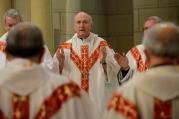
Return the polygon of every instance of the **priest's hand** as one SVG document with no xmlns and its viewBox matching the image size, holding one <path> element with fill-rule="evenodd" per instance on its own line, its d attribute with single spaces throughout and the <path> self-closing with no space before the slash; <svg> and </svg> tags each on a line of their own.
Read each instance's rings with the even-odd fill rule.
<svg viewBox="0 0 179 119">
<path fill-rule="evenodd" d="M 103 63 L 101 64 L 106 63 L 105 60 L 106 60 L 107 52 L 105 47 L 100 47 L 100 51 L 99 55 L 100 63 Z"/>
<path fill-rule="evenodd" d="M 121 54 L 120 53 L 116 53 L 115 52 L 114 57 L 117 62 L 122 68 L 124 70 L 128 70 L 129 68 L 129 62 L 127 56 L 126 57 L 125 53 Z"/>
<path fill-rule="evenodd" d="M 59 71 L 61 74 L 64 66 L 64 62 L 65 58 L 63 49 L 58 49 L 56 55 L 57 58 L 59 62 Z"/>
</svg>

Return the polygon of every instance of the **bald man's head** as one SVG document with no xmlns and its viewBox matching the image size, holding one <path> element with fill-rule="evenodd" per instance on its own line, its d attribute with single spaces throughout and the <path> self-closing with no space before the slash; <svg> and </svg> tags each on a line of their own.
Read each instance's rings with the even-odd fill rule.
<svg viewBox="0 0 179 119">
<path fill-rule="evenodd" d="M 44 43 L 43 38 L 40 29 L 33 25 L 29 23 L 19 23 L 19 24 L 12 28 L 9 33 L 7 37 L 7 43 L 6 52 L 12 55 L 12 56 L 26 58 L 35 56 L 40 54 L 42 47 L 43 49 Z"/>
<path fill-rule="evenodd" d="M 163 57 L 175 58 L 179 57 L 179 27 L 172 23 L 160 23 L 152 27 L 144 37 L 143 41 L 146 48 L 146 49 L 150 50 L 153 55 Z"/>
<path fill-rule="evenodd" d="M 81 12 L 77 13 L 77 14 L 74 18 L 74 29 L 77 34 L 78 37 L 82 39 L 86 39 L 89 35 L 92 29 L 93 24 L 92 17 L 88 14 L 85 12 Z"/>
</svg>

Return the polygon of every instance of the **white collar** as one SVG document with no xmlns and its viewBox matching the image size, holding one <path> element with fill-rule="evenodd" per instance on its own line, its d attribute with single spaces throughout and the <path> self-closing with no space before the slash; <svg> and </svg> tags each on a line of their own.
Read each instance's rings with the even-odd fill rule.
<svg viewBox="0 0 179 119">
<path fill-rule="evenodd" d="M 7 31 L 4 35 L 3 33 L 3 36 L 1 36 L 0 40 L 6 42 L 8 34 L 8 33 Z"/>
<path fill-rule="evenodd" d="M 99 37 L 95 34 L 90 32 L 89 36 L 85 39 L 83 39 L 83 40 L 77 37 L 77 33 L 75 34 L 73 38 L 75 38 L 75 40 L 77 40 L 83 44 L 88 43 L 92 41 L 96 38 Z"/>
<path fill-rule="evenodd" d="M 6 88 L 12 92 L 22 95 L 26 95 L 36 90 L 40 87 L 41 87 L 47 83 L 49 78 L 48 71 L 46 70 L 40 65 L 33 64 L 31 67 L 26 67 L 25 65 L 30 62 L 28 60 L 20 59 L 16 59 L 14 60 L 8 64 L 7 68 L 6 68 L 0 72 L 1 78 L 4 81 L 1 81 L 2 87 Z"/>
<path fill-rule="evenodd" d="M 136 86 L 145 92 L 151 95 L 164 101 L 172 99 L 178 96 L 179 96 L 179 66 L 173 66 L 170 65 L 166 66 L 160 66 L 153 68 L 152 68 L 145 72 L 137 75 L 134 78 L 138 79 L 136 80 L 135 80 L 137 85 Z"/>
</svg>

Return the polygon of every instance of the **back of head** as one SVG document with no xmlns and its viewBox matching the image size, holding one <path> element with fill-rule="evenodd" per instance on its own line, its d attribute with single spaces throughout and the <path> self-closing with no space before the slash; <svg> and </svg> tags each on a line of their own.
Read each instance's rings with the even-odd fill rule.
<svg viewBox="0 0 179 119">
<path fill-rule="evenodd" d="M 13 56 L 17 57 L 26 58 L 36 56 L 40 53 L 44 45 L 44 43 L 41 31 L 40 30 L 40 29 L 33 25 L 29 23 L 20 23 L 11 29 L 7 37 L 7 43 L 6 52 L 12 55 Z"/>
<path fill-rule="evenodd" d="M 169 22 L 164 22 L 166 23 L 161 23 L 157 24 L 150 29 L 149 29 L 148 33 L 144 36 L 143 41 L 144 44 L 147 50 L 148 49 L 151 53 L 152 55 L 160 57 L 174 58 L 178 58 L 179 56 L 179 28 L 178 26 L 174 24 Z"/>
</svg>

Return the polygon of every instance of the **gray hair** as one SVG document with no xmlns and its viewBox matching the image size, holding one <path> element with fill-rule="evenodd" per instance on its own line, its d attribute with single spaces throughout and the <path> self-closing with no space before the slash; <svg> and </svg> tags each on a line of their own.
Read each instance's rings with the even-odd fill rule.
<svg viewBox="0 0 179 119">
<path fill-rule="evenodd" d="M 155 56 L 167 57 L 171 58 L 175 58 L 179 57 L 179 27 L 176 25 L 170 22 L 164 22 L 166 23 L 161 23 L 157 24 L 150 29 L 149 28 L 148 34 L 145 35 L 143 39 L 144 47 L 145 45 L 146 49 L 150 50 L 151 53 Z M 168 29 L 172 29 L 172 31 L 170 30 L 168 31 L 163 34 L 164 29 L 166 31 L 167 27 Z"/>
<path fill-rule="evenodd" d="M 145 18 L 145 22 L 149 20 L 153 20 L 157 22 L 158 23 L 162 22 L 162 19 L 160 17 L 156 16 L 152 16 L 148 17 L 146 20 Z"/>
<path fill-rule="evenodd" d="M 23 19 L 19 11 L 15 9 L 11 9 L 7 10 L 3 16 L 3 21 L 5 22 L 7 17 L 19 17 L 21 22 L 23 21 Z"/>
<path fill-rule="evenodd" d="M 89 23 L 93 24 L 93 20 L 91 16 L 92 15 L 90 15 L 87 13 L 83 11 L 78 12 L 75 16 L 74 19 L 74 22 L 76 17 L 76 16 L 80 14 L 83 14 L 87 16 L 89 21 Z"/>
</svg>

